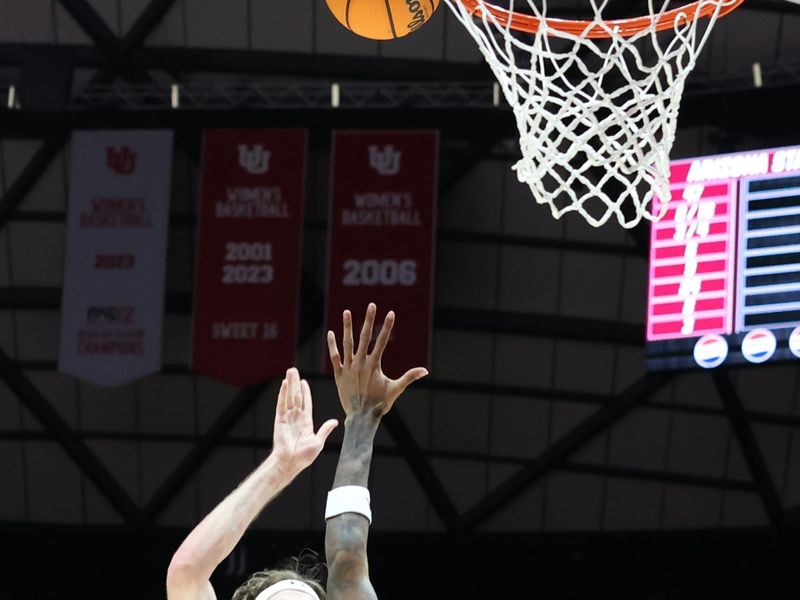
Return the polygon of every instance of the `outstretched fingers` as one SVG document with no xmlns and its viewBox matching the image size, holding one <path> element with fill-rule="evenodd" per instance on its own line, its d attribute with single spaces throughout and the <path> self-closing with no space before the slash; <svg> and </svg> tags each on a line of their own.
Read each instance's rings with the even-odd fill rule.
<svg viewBox="0 0 800 600">
<path fill-rule="evenodd" d="M 359 344 L 356 353 L 356 359 L 363 360 L 366 358 L 372 337 L 374 322 L 377 309 L 375 303 L 369 303 L 366 313 L 365 319 L 361 330 Z"/>
<path fill-rule="evenodd" d="M 331 362 L 334 374 L 337 376 L 343 367 L 334 332 L 332 331 L 328 331 L 327 336 L 327 343 Z"/>
<path fill-rule="evenodd" d="M 301 393 L 300 397 L 301 401 L 300 410 L 310 418 L 312 414 L 312 406 L 313 406 L 311 393 L 309 384 L 306 379 L 302 379 L 300 383 Z"/>
<path fill-rule="evenodd" d="M 393 381 L 393 385 L 395 394 L 393 395 L 399 396 L 410 385 L 414 382 L 428 375 L 428 370 L 422 367 L 418 367 L 409 370 L 398 379 Z"/>
<path fill-rule="evenodd" d="M 300 408 L 302 404 L 302 393 L 300 383 L 299 373 L 296 368 L 293 367 L 287 371 L 288 392 L 287 403 L 287 409 L 290 410 L 296 408 Z"/>
<path fill-rule="evenodd" d="M 288 389 L 289 389 L 287 380 L 284 378 L 282 381 L 280 389 L 278 394 L 278 398 L 276 406 L 276 417 L 285 414 L 287 410 L 288 394 Z"/>
<path fill-rule="evenodd" d="M 377 338 L 372 352 L 369 356 L 375 361 L 380 362 L 383 352 L 388 344 L 395 319 L 395 314 L 393 311 L 389 311 L 385 318 L 380 332 Z"/>
<path fill-rule="evenodd" d="M 330 419 L 321 425 L 318 431 L 315 435 L 323 447 L 327 439 L 333 431 L 338 425 L 338 420 L 334 419 Z"/>
<path fill-rule="evenodd" d="M 345 367 L 349 366 L 352 362 L 353 356 L 353 345 L 354 347 L 352 328 L 352 316 L 349 310 L 345 310 L 343 313 L 343 343 L 344 359 L 343 363 Z"/>
</svg>

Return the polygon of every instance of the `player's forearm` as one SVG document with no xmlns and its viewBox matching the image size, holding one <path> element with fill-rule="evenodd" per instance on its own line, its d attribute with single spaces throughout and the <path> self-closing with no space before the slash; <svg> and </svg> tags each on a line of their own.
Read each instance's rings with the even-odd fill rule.
<svg viewBox="0 0 800 600">
<path fill-rule="evenodd" d="M 325 547 L 329 573 L 328 584 L 334 598 L 344 589 L 365 586 L 371 589 L 368 580 L 367 555 L 366 555 L 369 521 L 364 515 L 347 512 L 326 520 Z M 357 415 L 347 417 L 340 455 L 334 479 L 333 488 L 350 485 L 366 487 L 368 482 L 374 439 L 380 420 L 374 416 Z"/>
<path fill-rule="evenodd" d="M 194 528 L 174 555 L 170 570 L 180 570 L 199 581 L 207 580 L 219 564 L 224 561 L 240 540 L 251 523 L 271 500 L 287 486 L 297 474 L 287 468 L 274 458 L 270 456 L 221 502 Z"/>
<path fill-rule="evenodd" d="M 374 440 L 380 420 L 372 415 L 355 415 L 346 417 L 345 428 L 339 460 L 334 479 L 333 488 L 347 485 L 357 485 L 367 487 L 370 468 L 373 452 Z"/>
</svg>

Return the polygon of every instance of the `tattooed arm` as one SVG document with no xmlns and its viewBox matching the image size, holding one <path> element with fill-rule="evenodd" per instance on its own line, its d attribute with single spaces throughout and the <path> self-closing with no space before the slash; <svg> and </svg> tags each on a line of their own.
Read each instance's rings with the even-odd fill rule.
<svg viewBox="0 0 800 600">
<path fill-rule="evenodd" d="M 389 339 L 395 316 L 391 310 L 387 315 L 372 351 L 368 354 L 376 312 L 375 304 L 369 304 L 357 347 L 354 353 L 351 313 L 345 310 L 343 317 L 343 356 L 339 353 L 334 332 L 328 332 L 328 347 L 340 400 L 346 416 L 343 441 L 333 485 L 333 489 L 347 485 L 367 487 L 372 456 L 374 438 L 381 420 L 409 384 L 428 374 L 425 368 L 411 369 L 396 381 L 388 378 L 382 373 L 381 358 Z M 367 552 L 369 520 L 359 513 L 344 513 L 326 520 L 325 548 L 328 570 L 327 590 L 330 600 L 376 600 L 377 596 L 369 578 Z"/>
</svg>

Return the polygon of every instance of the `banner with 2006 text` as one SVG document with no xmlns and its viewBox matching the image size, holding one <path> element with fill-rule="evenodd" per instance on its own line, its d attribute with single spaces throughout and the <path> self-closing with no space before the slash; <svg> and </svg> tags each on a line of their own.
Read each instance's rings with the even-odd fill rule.
<svg viewBox="0 0 800 600">
<path fill-rule="evenodd" d="M 409 368 L 429 365 L 432 312 L 434 249 L 436 218 L 439 137 L 437 131 L 423 130 L 389 131 L 361 131 L 342 130 L 334 132 L 333 142 L 326 306 L 326 327 L 335 332 L 341 350 L 342 310 L 351 309 L 357 339 L 368 302 L 376 303 L 378 310 L 374 335 L 378 332 L 384 316 L 390 309 L 396 312 L 396 324 L 382 363 L 387 376 L 398 377 Z"/>
<path fill-rule="evenodd" d="M 192 363 L 195 370 L 235 386 L 244 387 L 279 375 L 293 364 L 296 348 L 307 132 L 301 129 L 218 129 L 204 131 L 194 304 L 193 345 Z"/>
<path fill-rule="evenodd" d="M 107 131 L 76 131 L 72 136 L 65 264 L 61 318 L 59 370 L 97 385 L 114 386 L 129 383 L 161 370 L 163 310 L 172 153 L 172 131 Z"/>
</svg>

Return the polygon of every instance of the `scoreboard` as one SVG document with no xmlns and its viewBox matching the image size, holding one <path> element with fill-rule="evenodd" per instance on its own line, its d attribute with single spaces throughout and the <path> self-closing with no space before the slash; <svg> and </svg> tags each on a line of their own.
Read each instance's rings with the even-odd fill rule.
<svg viewBox="0 0 800 600">
<path fill-rule="evenodd" d="M 742 364 L 800 360 L 800 146 L 676 160 L 672 162 L 670 183 L 672 198 L 662 219 L 651 225 L 647 323 L 647 368 L 652 370 L 718 367 L 724 364 Z M 657 202 L 654 211 L 662 208 Z"/>
</svg>

